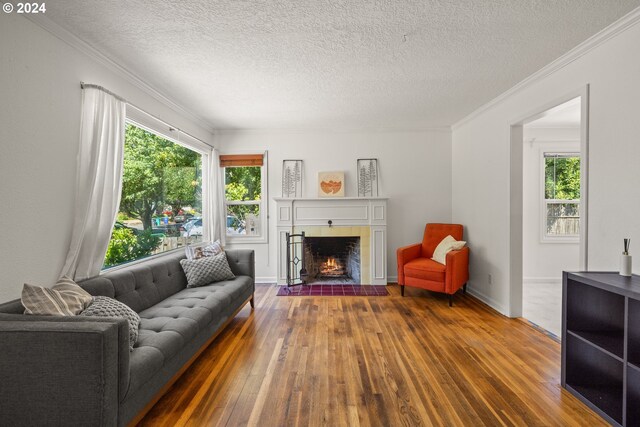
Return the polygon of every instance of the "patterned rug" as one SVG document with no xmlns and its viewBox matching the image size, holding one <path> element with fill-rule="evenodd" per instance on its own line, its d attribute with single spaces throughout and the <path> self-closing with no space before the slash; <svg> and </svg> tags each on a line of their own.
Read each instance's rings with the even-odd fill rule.
<svg viewBox="0 0 640 427">
<path fill-rule="evenodd" d="M 312 284 L 310 285 L 298 285 L 289 287 L 285 286 L 279 286 L 277 296 L 384 296 L 389 295 L 385 285 L 363 285 L 341 284 Z"/>
</svg>

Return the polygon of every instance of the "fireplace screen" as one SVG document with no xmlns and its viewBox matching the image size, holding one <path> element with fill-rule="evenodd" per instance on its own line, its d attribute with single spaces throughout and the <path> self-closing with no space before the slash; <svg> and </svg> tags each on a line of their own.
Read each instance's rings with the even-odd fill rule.
<svg viewBox="0 0 640 427">
<path fill-rule="evenodd" d="M 294 234 L 286 233 L 287 247 L 287 254 L 286 259 L 287 265 L 287 269 L 286 273 L 288 286 L 300 285 L 307 282 L 307 274 L 305 268 L 305 253 L 304 249 L 305 233 L 303 232 L 300 234 Z"/>
<path fill-rule="evenodd" d="M 303 244 L 304 254 L 304 268 L 307 283 L 356 284 L 360 284 L 361 279 L 360 268 L 360 237 L 306 237 Z"/>
</svg>

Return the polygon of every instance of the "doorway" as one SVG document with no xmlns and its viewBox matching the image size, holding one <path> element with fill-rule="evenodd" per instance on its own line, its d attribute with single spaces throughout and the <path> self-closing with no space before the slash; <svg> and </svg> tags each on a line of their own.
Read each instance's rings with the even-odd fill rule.
<svg viewBox="0 0 640 427">
<path fill-rule="evenodd" d="M 522 317 L 557 337 L 561 337 L 562 295 L 562 271 L 587 270 L 587 206 L 588 91 L 587 87 L 539 109 L 511 126 L 511 208 L 510 317 Z"/>
<path fill-rule="evenodd" d="M 562 271 L 578 271 L 580 266 L 580 123 L 581 116 L 580 96 L 547 111 L 539 118 L 523 125 L 523 268 L 523 290 L 522 317 L 557 337 L 561 336 L 562 290 Z"/>
</svg>

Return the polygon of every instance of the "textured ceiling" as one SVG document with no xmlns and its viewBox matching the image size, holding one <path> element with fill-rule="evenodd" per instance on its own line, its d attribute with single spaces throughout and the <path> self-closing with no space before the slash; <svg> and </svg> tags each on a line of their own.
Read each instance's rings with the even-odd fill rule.
<svg viewBox="0 0 640 427">
<path fill-rule="evenodd" d="M 47 6 L 47 17 L 98 49 L 172 99 L 208 120 L 214 128 L 418 129 L 450 125 L 498 95 L 640 5 L 640 0 L 385 0 L 267 0 L 257 1 L 235 0 L 214 1 L 206 0 L 115 0 L 107 1 L 59 0 Z"/>
</svg>

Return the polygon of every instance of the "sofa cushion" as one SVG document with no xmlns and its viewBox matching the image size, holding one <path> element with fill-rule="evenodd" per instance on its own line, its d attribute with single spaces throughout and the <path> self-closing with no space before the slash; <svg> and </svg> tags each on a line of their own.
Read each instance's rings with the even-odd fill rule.
<svg viewBox="0 0 640 427">
<path fill-rule="evenodd" d="M 102 274 L 97 277 L 78 283 L 93 296 L 101 295 L 114 298 L 124 303 L 139 313 L 178 292 L 186 287 L 186 278 L 180 265 L 179 261 L 186 256 L 181 250 L 175 253 L 164 255 L 137 265 L 128 266 L 122 269 Z"/>
<path fill-rule="evenodd" d="M 182 259 L 180 262 L 188 281 L 187 287 L 191 288 L 206 285 L 215 282 L 232 279 L 235 277 L 230 268 L 225 253 L 221 253 L 215 256 L 207 257 L 192 260 Z"/>
<path fill-rule="evenodd" d="M 164 356 L 160 350 L 151 346 L 145 346 L 141 347 L 137 346 L 130 354 L 130 360 L 129 364 L 130 374 L 130 379 L 128 389 L 126 395 L 127 397 L 133 394 L 151 378 L 161 370 L 165 362 Z"/>
<path fill-rule="evenodd" d="M 417 258 L 411 261 L 410 261 L 404 265 L 404 272 L 406 276 L 408 276 L 419 279 L 444 283 L 445 279 L 445 272 L 446 268 L 445 265 L 439 263 L 427 258 Z"/>
<path fill-rule="evenodd" d="M 131 377 L 128 394 L 133 393 L 147 381 L 201 331 L 220 320 L 228 307 L 254 285 L 249 276 L 239 276 L 234 279 L 196 288 L 187 288 L 151 307 L 140 313 L 139 339 L 131 355 Z M 147 358 L 149 363 L 144 363 Z"/>
</svg>

